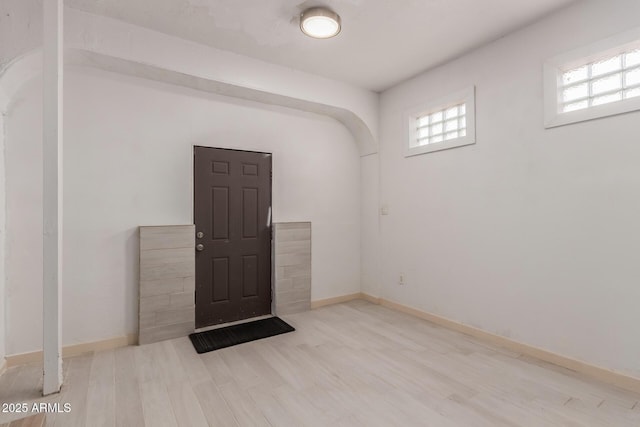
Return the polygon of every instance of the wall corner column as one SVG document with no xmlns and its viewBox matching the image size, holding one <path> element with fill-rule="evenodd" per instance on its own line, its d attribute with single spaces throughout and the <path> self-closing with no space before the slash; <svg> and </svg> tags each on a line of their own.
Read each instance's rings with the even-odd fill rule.
<svg viewBox="0 0 640 427">
<path fill-rule="evenodd" d="M 62 209 L 63 199 L 62 195 L 63 183 L 62 169 L 63 146 L 63 0 L 43 0 L 43 11 L 43 360 L 43 396 L 59 392 L 62 384 L 61 313 L 62 258 Z"/>
</svg>

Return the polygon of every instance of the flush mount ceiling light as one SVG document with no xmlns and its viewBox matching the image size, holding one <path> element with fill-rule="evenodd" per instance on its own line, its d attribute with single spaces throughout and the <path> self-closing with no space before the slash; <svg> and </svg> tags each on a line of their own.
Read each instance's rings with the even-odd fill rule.
<svg viewBox="0 0 640 427">
<path fill-rule="evenodd" d="M 338 14 L 324 7 L 315 7 L 303 11 L 300 16 L 300 27 L 303 33 L 314 38 L 324 39 L 336 36 L 341 31 L 341 20 Z"/>
</svg>

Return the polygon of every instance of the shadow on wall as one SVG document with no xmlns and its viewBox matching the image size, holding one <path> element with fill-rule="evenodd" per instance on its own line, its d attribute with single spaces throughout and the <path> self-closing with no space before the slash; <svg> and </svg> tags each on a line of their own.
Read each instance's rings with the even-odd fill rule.
<svg viewBox="0 0 640 427">
<path fill-rule="evenodd" d="M 124 232 L 126 244 L 124 252 L 125 260 L 125 269 L 122 273 L 124 279 L 127 284 L 126 288 L 129 295 L 123 295 L 124 300 L 123 305 L 125 308 L 126 324 L 137 324 L 138 319 L 139 273 L 140 269 L 139 250 L 139 230 L 136 226 L 135 228 L 129 228 Z"/>
</svg>

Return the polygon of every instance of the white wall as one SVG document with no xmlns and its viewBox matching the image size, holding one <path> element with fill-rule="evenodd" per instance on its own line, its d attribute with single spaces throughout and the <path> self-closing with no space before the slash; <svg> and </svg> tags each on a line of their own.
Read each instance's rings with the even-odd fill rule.
<svg viewBox="0 0 640 427">
<path fill-rule="evenodd" d="M 197 83 L 216 93 L 313 112 L 334 117 L 349 127 L 357 139 L 362 155 L 377 152 L 378 112 L 378 94 L 353 85 L 200 44 L 114 19 L 66 7 L 64 12 L 66 63 L 91 63 L 100 68 L 112 71 L 119 70 L 124 74 L 140 76 L 146 72 L 150 79 L 167 81 L 171 78 L 183 82 L 193 82 L 193 78 L 205 79 Z M 0 4 L 0 81 L 5 69 L 20 61 L 20 57 L 33 52 L 42 45 L 42 0 L 3 0 Z M 4 95 L 11 95 L 13 88 L 9 85 L 0 84 L 0 104 L 4 103 Z M 10 94 L 2 93 L 9 88 Z"/>
<path fill-rule="evenodd" d="M 274 95 L 269 102 L 277 104 L 276 97 L 282 96 L 315 104 L 313 111 L 323 113 L 324 107 L 342 109 L 346 114 L 335 116 L 345 122 L 350 122 L 354 132 L 363 134 L 358 142 L 365 154 L 377 152 L 378 122 L 378 94 L 371 91 L 342 82 L 207 46 L 103 16 L 90 14 L 76 9 L 65 8 L 65 46 L 104 55 L 110 58 L 123 59 L 214 81 L 255 91 L 251 96 L 252 100 L 260 99 L 264 93 Z M 219 93 L 232 94 L 238 89 L 228 88 Z M 111 61 L 104 57 L 96 62 L 106 62 L 107 67 Z M 342 117 L 353 115 L 358 120 Z"/>
<path fill-rule="evenodd" d="M 311 221 L 313 225 L 313 271 L 312 300 L 359 292 L 360 205 L 359 200 L 359 154 L 353 138 L 341 124 L 324 117 L 249 103 L 90 69 L 72 68 L 65 73 L 65 137 L 64 166 L 65 193 L 63 313 L 63 343 L 67 345 L 135 333 L 137 326 L 137 226 L 192 223 L 192 144 L 272 152 L 274 169 L 273 195 L 274 221 Z M 39 80 L 27 85 L 9 113 L 7 125 L 8 328 L 7 353 L 12 354 L 36 350 L 41 347 L 41 136 L 41 105 Z"/>
<path fill-rule="evenodd" d="M 0 70 L 13 59 L 25 53 L 42 45 L 43 11 L 42 0 L 0 0 Z"/>
<path fill-rule="evenodd" d="M 4 358 L 6 354 L 5 341 L 5 238 L 6 234 L 5 207 L 6 196 L 5 179 L 4 139 L 5 134 L 4 130 L 5 124 L 5 119 L 4 115 L 0 110 L 0 367 L 2 366 Z"/>
<path fill-rule="evenodd" d="M 639 112 L 547 130 L 543 129 L 542 66 L 544 59 L 639 25 L 640 2 L 629 0 L 580 2 L 538 23 L 384 92 L 381 99 L 380 202 L 389 204 L 390 216 L 381 216 L 380 263 L 363 260 L 363 266 L 373 265 L 365 276 L 381 278 L 380 296 L 561 354 L 640 377 L 639 309 L 640 245 L 640 175 Z M 403 110 L 471 85 L 476 84 L 477 145 L 407 158 L 403 157 Z M 400 273 L 405 273 L 406 286 L 397 285 Z M 374 181 L 371 176 L 362 180 L 366 185 Z"/>
<path fill-rule="evenodd" d="M 379 296 L 381 282 L 379 277 L 380 249 L 380 221 L 379 210 L 380 206 L 379 193 L 379 154 L 372 154 L 361 158 L 360 167 L 361 197 L 360 195 L 361 209 L 361 269 L 360 273 L 361 283 L 361 291 L 370 295 Z"/>
<path fill-rule="evenodd" d="M 0 0 L 0 83 L 3 76 L 4 68 L 15 58 L 30 50 L 34 49 L 41 45 L 42 35 L 42 0 Z M 10 94 L 5 92 L 8 88 L 0 84 L 0 367 L 6 354 L 5 343 L 5 277 L 6 273 L 5 266 L 5 237 L 6 233 L 5 222 L 5 173 L 4 150 L 4 116 L 6 104 L 12 100 L 5 97 Z"/>
</svg>

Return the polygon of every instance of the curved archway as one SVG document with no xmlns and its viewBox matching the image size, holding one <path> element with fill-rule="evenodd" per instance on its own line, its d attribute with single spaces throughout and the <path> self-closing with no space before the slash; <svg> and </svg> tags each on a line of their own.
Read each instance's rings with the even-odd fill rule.
<svg viewBox="0 0 640 427">
<path fill-rule="evenodd" d="M 42 73 L 42 53 L 41 49 L 36 49 L 28 52 L 15 58 L 4 67 L 0 72 L 0 113 L 5 113 L 16 94 L 20 90 L 24 84 Z"/>
<path fill-rule="evenodd" d="M 68 48 L 65 52 L 65 63 L 94 67 L 104 70 L 185 87 L 206 92 L 272 105 L 280 106 L 324 115 L 335 119 L 344 125 L 352 134 L 362 156 L 377 152 L 377 144 L 371 131 L 365 122 L 353 112 L 345 108 L 275 93 L 180 72 L 132 60 L 115 57 L 92 51 L 78 48 Z M 5 112 L 16 94 L 24 84 L 42 72 L 42 53 L 40 49 L 35 49 L 11 61 L 0 73 L 0 112 Z"/>
</svg>

